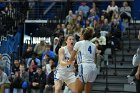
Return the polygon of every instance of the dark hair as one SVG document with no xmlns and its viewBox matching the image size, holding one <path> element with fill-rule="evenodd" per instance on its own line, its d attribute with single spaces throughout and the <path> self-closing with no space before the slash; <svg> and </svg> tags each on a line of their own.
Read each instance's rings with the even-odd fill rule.
<svg viewBox="0 0 140 93">
<path fill-rule="evenodd" d="M 55 59 L 51 57 L 48 59 L 48 61 L 53 60 L 51 61 L 55 62 Z"/>
<path fill-rule="evenodd" d="M 51 69 L 55 68 L 56 67 L 54 63 L 52 66 L 51 64 Z"/>
<path fill-rule="evenodd" d="M 14 60 L 14 61 L 17 60 L 19 61 L 19 58 L 17 56 Z"/>
<path fill-rule="evenodd" d="M 25 64 L 24 63 L 20 63 L 20 66 L 24 66 L 25 68 Z"/>
<path fill-rule="evenodd" d="M 90 27 L 88 27 L 82 30 L 82 34 L 84 38 L 84 40 L 89 40 L 93 37 L 93 33 L 94 29 Z"/>
<path fill-rule="evenodd" d="M 39 65 L 38 64 L 33 58 L 29 63 L 30 66 L 31 63 L 33 59 L 35 65 Z"/>
</svg>

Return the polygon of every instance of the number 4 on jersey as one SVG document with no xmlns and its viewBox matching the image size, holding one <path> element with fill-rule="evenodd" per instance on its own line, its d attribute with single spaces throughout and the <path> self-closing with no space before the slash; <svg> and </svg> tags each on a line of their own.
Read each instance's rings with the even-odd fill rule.
<svg viewBox="0 0 140 93">
<path fill-rule="evenodd" d="M 88 50 L 90 53 L 91 54 L 92 53 L 91 46 L 90 47 L 89 45 Z"/>
</svg>

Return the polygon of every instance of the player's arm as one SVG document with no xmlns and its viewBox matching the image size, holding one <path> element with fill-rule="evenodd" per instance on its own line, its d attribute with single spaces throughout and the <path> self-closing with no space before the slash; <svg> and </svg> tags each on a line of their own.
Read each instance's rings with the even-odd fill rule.
<svg viewBox="0 0 140 93">
<path fill-rule="evenodd" d="M 69 61 L 70 64 L 74 64 L 75 57 L 77 53 L 77 51 L 73 50 L 71 57 Z"/>
<path fill-rule="evenodd" d="M 136 79 L 139 80 L 140 78 L 140 61 L 139 63 L 136 74 L 135 75 Z M 139 30 L 138 38 L 140 41 L 140 32 Z M 137 52 L 138 54 L 139 55 L 140 55 L 140 51 L 139 48 Z"/>
<path fill-rule="evenodd" d="M 140 78 L 140 63 L 139 63 L 137 71 L 135 75 L 136 79 L 139 80 Z"/>
<path fill-rule="evenodd" d="M 67 61 L 66 63 L 64 60 L 64 48 L 62 48 L 64 47 L 60 48 L 58 53 L 59 57 L 59 61 L 61 66 L 65 66 L 69 65 Z"/>
<path fill-rule="evenodd" d="M 140 41 L 140 32 L 139 30 L 138 38 Z"/>
</svg>

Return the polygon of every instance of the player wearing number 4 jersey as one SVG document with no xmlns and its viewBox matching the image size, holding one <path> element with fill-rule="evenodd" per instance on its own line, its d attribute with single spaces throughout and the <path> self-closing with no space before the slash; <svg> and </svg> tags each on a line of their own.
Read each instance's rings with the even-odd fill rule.
<svg viewBox="0 0 140 93">
<path fill-rule="evenodd" d="M 96 63 L 95 65 L 94 60 L 96 51 L 96 47 L 95 44 L 94 44 L 89 40 L 92 38 L 93 34 L 93 29 L 91 28 L 85 28 L 87 29 L 83 29 L 80 34 L 80 40 L 82 41 L 77 42 L 74 47 L 74 50 L 71 56 L 70 63 L 72 63 L 74 59 L 76 54 L 77 54 L 77 58 L 78 70 L 78 76 L 76 80 L 76 87 L 75 91 L 77 91 L 74 93 L 82 93 L 83 89 L 85 92 L 83 93 L 90 93 L 92 85 L 92 81 L 93 83 L 97 75 Z"/>
<path fill-rule="evenodd" d="M 54 77 L 55 81 L 55 93 L 61 93 L 61 88 L 63 84 L 63 82 L 65 82 L 69 88 L 69 90 L 70 88 L 72 92 L 75 93 L 75 81 L 76 79 L 74 71 L 75 69 L 74 70 L 74 65 L 69 63 L 68 60 L 69 60 L 71 56 L 71 52 L 73 51 L 74 39 L 75 38 L 71 35 L 70 35 L 66 37 L 66 43 L 67 45 L 59 49 L 59 63 L 56 69 Z"/>
</svg>

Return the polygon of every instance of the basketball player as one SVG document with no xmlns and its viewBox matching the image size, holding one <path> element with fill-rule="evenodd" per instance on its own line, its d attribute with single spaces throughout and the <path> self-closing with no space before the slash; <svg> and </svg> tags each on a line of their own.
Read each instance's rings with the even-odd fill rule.
<svg viewBox="0 0 140 93">
<path fill-rule="evenodd" d="M 135 79 L 136 87 L 136 93 L 140 93 L 140 45 L 139 48 L 137 50 L 137 59 L 138 61 L 137 66 L 137 70 L 135 74 L 136 81 Z M 138 39 L 140 40 L 140 31 L 139 29 Z"/>
<path fill-rule="evenodd" d="M 80 34 L 80 40 L 82 40 L 78 42 L 74 45 L 74 49 L 69 62 L 72 64 L 73 61 L 75 57 L 76 54 L 77 56 L 78 71 L 78 75 L 76 81 L 76 86 L 75 93 L 82 93 L 83 89 L 84 91 L 84 93 L 90 93 L 92 86 L 93 83 L 97 75 L 97 71 L 95 70 L 97 70 L 96 65 L 94 62 L 95 55 L 96 51 L 96 47 L 95 44 L 94 44 L 89 40 L 92 38 L 93 34 L 94 33 L 92 28 L 85 28 L 87 29 L 83 29 Z"/>
<path fill-rule="evenodd" d="M 66 46 L 60 48 L 59 51 L 58 55 L 59 59 L 59 63 L 56 69 L 54 78 L 55 82 L 55 93 L 61 93 L 61 88 L 63 84 L 63 82 L 65 82 L 70 90 L 74 93 L 75 93 L 75 81 L 76 79 L 74 71 L 75 69 L 74 70 L 74 65 L 69 63 L 68 60 L 70 59 L 72 51 L 73 51 L 74 39 L 75 38 L 71 35 L 70 35 L 66 37 Z"/>
</svg>

